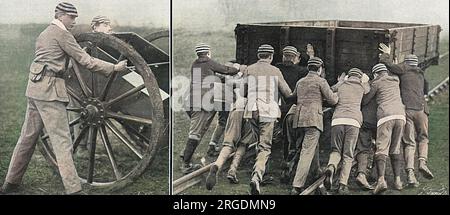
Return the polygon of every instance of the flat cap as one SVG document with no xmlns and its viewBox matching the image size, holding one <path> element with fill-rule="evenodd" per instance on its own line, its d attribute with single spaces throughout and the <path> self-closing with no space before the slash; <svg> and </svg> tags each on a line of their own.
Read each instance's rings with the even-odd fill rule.
<svg viewBox="0 0 450 215">
<path fill-rule="evenodd" d="M 91 27 L 95 26 L 96 24 L 105 23 L 110 23 L 110 19 L 105 16 L 99 15 L 97 16 L 96 16 L 92 19 L 91 23 Z"/>
<path fill-rule="evenodd" d="M 321 59 L 317 57 L 311 57 L 308 61 L 307 65 L 310 66 L 317 66 L 319 67 L 323 65 L 323 63 L 322 59 Z"/>
<path fill-rule="evenodd" d="M 288 54 L 299 55 L 299 52 L 298 52 L 296 47 L 292 46 L 287 46 L 283 48 L 283 54 Z"/>
<path fill-rule="evenodd" d="M 360 78 L 363 74 L 363 72 L 358 68 L 353 68 L 349 70 L 348 73 L 349 76 L 356 75 L 360 76 Z"/>
<path fill-rule="evenodd" d="M 257 53 L 274 53 L 274 49 L 271 45 L 265 44 L 262 45 L 258 48 Z"/>
<path fill-rule="evenodd" d="M 77 10 L 73 4 L 65 2 L 62 2 L 58 4 L 55 9 L 55 13 L 58 12 L 63 12 L 69 15 L 75 16 L 78 17 L 78 15 Z"/>
<path fill-rule="evenodd" d="M 374 66 L 373 65 L 372 72 L 373 73 L 378 73 L 384 71 L 388 71 L 387 66 L 386 68 L 385 64 L 379 63 L 377 64 Z"/>
<path fill-rule="evenodd" d="M 204 43 L 200 43 L 196 45 L 195 48 L 195 52 L 198 53 L 209 52 L 210 50 L 210 46 Z"/>
<path fill-rule="evenodd" d="M 419 60 L 418 62 L 418 58 L 417 56 L 413 54 L 410 54 L 406 56 L 404 60 L 405 63 L 412 66 L 418 66 Z"/>
</svg>

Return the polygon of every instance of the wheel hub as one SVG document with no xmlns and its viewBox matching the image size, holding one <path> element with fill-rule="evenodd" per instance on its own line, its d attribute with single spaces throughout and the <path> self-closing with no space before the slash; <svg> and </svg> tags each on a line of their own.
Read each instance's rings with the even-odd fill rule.
<svg viewBox="0 0 450 215">
<path fill-rule="evenodd" d="M 104 124 L 104 121 L 106 117 L 105 114 L 105 110 L 104 106 L 102 102 L 95 98 L 90 98 L 83 102 L 83 108 L 81 113 L 81 117 L 82 125 L 87 126 L 98 126 Z"/>
</svg>

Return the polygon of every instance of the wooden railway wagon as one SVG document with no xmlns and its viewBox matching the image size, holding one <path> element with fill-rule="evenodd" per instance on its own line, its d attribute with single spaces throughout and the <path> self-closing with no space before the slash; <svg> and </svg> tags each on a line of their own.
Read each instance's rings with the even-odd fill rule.
<svg viewBox="0 0 450 215">
<path fill-rule="evenodd" d="M 407 23 L 374 22 L 360 21 L 322 20 L 324 21 L 301 21 L 279 22 L 248 24 L 238 24 L 235 29 L 236 43 L 236 58 L 239 63 L 248 65 L 257 61 L 256 51 L 260 45 L 266 43 L 271 45 L 276 49 L 273 63 L 281 62 L 282 58 L 282 48 L 287 45 L 296 46 L 299 51 L 304 53 L 308 43 L 313 44 L 315 51 L 315 55 L 323 59 L 325 64 L 327 81 L 331 84 L 335 83 L 337 76 L 353 67 L 357 67 L 365 71 L 370 71 L 372 66 L 378 62 L 378 43 L 391 44 L 391 56 L 402 62 L 406 55 L 412 53 L 416 54 L 422 67 L 426 68 L 430 65 L 438 64 L 439 54 L 438 48 L 439 44 L 439 34 L 441 30 L 439 25 Z"/>
</svg>

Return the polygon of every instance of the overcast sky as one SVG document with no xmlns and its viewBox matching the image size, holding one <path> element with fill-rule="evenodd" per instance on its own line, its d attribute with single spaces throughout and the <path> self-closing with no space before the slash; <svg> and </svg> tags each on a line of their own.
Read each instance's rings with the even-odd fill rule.
<svg viewBox="0 0 450 215">
<path fill-rule="evenodd" d="M 58 3 L 64 1 L 74 4 L 78 11 L 79 15 L 76 23 L 85 24 L 89 24 L 92 18 L 97 15 L 104 15 L 109 17 L 115 25 L 147 26 L 162 27 L 169 27 L 170 0 L 0 0 L 0 23 L 17 23 L 21 24 L 28 23 L 49 23 L 53 17 L 55 8 Z"/>
<path fill-rule="evenodd" d="M 179 27 L 201 29 L 231 28 L 238 23 L 263 22 L 294 20 L 337 19 L 379 21 L 408 22 L 436 24 L 443 26 L 444 34 L 448 34 L 449 0 L 443 0 L 322 0 L 173 0 L 173 25 L 175 29 Z M 80 16 L 76 22 L 83 24 L 89 24 L 92 17 L 100 14 L 110 17 L 115 25 L 122 25 L 164 27 L 169 27 L 170 0 L 63 0 L 72 3 L 77 7 Z M 62 0 L 0 0 L 0 23 L 48 23 L 52 18 L 55 6 Z"/>
<path fill-rule="evenodd" d="M 448 35 L 449 0 L 335 0 L 206 0 L 173 0 L 173 22 L 175 27 L 182 27 L 210 29 L 216 27 L 227 27 L 234 26 L 238 23 L 283 21 L 290 20 L 344 19 L 349 20 L 405 22 L 432 24 L 438 24 L 442 26 L 444 31 Z"/>
</svg>

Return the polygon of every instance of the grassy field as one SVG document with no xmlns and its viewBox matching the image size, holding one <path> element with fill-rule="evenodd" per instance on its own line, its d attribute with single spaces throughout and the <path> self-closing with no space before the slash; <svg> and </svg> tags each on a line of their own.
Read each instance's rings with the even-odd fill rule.
<svg viewBox="0 0 450 215">
<path fill-rule="evenodd" d="M 419 176 L 418 179 L 421 183 L 420 187 L 413 189 L 406 189 L 401 192 L 388 190 L 385 194 L 406 194 L 410 195 L 427 194 L 448 194 L 449 188 L 448 179 L 449 181 L 448 126 L 448 93 L 440 96 L 435 100 L 430 102 L 431 106 L 430 125 L 430 155 L 429 164 L 435 175 L 436 176 L 434 180 L 429 181 Z M 212 51 L 212 57 L 216 60 L 223 63 L 235 58 L 235 42 L 234 33 L 231 28 L 229 31 L 201 32 L 193 32 L 175 29 L 173 32 L 174 76 L 179 75 L 189 77 L 189 69 L 192 62 L 195 58 L 193 47 L 196 43 L 203 42 L 210 44 Z M 240 184 L 236 185 L 229 184 L 225 177 L 226 172 L 221 174 L 218 183 L 212 191 L 207 191 L 203 182 L 184 191 L 182 194 L 205 195 L 227 194 L 232 195 L 244 195 L 248 193 L 251 172 L 253 161 L 242 162 L 238 176 L 240 180 Z M 182 176 L 179 169 L 181 164 L 181 160 L 179 156 L 183 149 L 188 136 L 189 120 L 187 116 L 184 112 L 174 112 L 173 135 L 173 172 L 174 180 Z M 272 161 L 270 164 L 269 174 L 275 178 L 274 183 L 268 185 L 262 188 L 263 194 L 271 194 L 282 195 L 289 194 L 291 187 L 290 185 L 284 185 L 279 183 L 281 152 L 281 145 L 274 145 L 272 152 Z M 433 87 L 446 77 L 448 76 L 448 56 L 440 60 L 440 66 L 433 66 L 426 70 L 426 76 L 430 83 L 430 88 Z M 212 132 L 217 122 L 215 119 L 200 144 L 194 155 L 194 162 L 199 163 L 201 158 L 205 157 L 208 163 L 215 160 L 206 156 L 207 145 L 211 137 Z M 351 181 L 350 186 L 351 194 L 362 195 L 369 194 L 369 192 L 363 192 L 358 190 L 355 184 Z M 440 50 L 441 54 L 448 52 L 448 39 L 441 41 Z M 392 176 L 389 176 L 388 182 L 392 181 Z"/>
<path fill-rule="evenodd" d="M 0 104 L 0 183 L 3 183 L 8 167 L 11 155 L 19 135 L 24 118 L 24 114 L 26 107 L 26 97 L 24 96 L 28 74 L 28 68 L 34 56 L 34 46 L 35 40 L 38 35 L 47 25 L 0 25 Z M 161 148 L 154 162 L 140 178 L 134 183 L 120 190 L 113 192 L 106 190 L 84 187 L 87 194 L 131 194 L 135 195 L 148 194 L 163 195 L 169 193 L 169 184 L 168 180 L 169 166 L 168 146 Z M 36 150 L 24 178 L 22 186 L 18 194 L 63 194 L 64 190 L 61 180 L 57 172 L 53 170 L 41 154 Z M 114 30 L 118 32 L 127 31 L 137 32 L 140 35 L 144 36 L 148 33 L 154 32 L 161 29 L 150 29 L 119 27 Z"/>
</svg>

